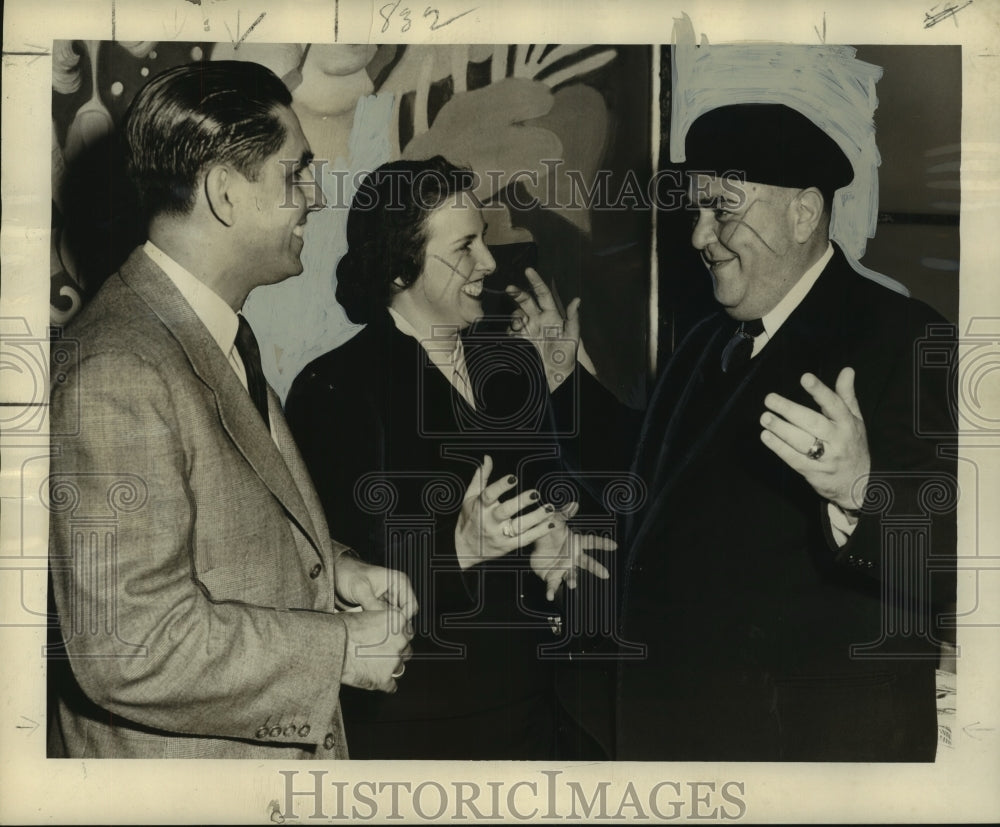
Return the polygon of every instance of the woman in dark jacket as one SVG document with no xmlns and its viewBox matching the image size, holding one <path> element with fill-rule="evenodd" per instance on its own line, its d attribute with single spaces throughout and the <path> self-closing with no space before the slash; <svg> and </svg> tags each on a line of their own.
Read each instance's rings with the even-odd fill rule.
<svg viewBox="0 0 1000 827">
<path fill-rule="evenodd" d="M 483 239 L 486 227 L 471 188 L 471 174 L 438 157 L 428 161 L 388 163 L 368 176 L 355 196 L 347 225 L 349 251 L 337 266 L 337 298 L 352 321 L 368 325 L 350 341 L 310 363 L 295 380 L 286 403 L 287 417 L 320 494 L 333 535 L 369 560 L 407 572 L 421 602 L 415 623 L 414 653 L 395 695 L 342 691 L 341 697 L 352 758 L 547 759 L 559 757 L 557 730 L 570 727 L 554 696 L 552 660 L 544 656 L 562 637 L 562 620 L 551 598 L 563 577 L 576 578 L 569 561 L 602 577 L 608 573 L 580 549 L 614 547 L 609 540 L 572 534 L 564 515 L 540 501 L 535 488 L 513 493 L 522 479 L 537 482 L 558 469 L 545 374 L 533 345 L 523 339 L 474 331 L 482 312 L 483 281 L 497 266 Z"/>
</svg>

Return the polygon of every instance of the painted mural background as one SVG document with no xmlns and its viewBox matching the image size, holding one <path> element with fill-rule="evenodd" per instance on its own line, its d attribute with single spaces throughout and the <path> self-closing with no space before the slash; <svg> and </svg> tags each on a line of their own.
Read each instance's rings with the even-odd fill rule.
<svg viewBox="0 0 1000 827">
<path fill-rule="evenodd" d="M 201 43 L 62 41 L 54 44 L 53 111 L 53 223 L 51 301 L 53 323 L 65 323 L 143 237 L 132 195 L 122 173 L 116 130 L 133 96 L 149 77 L 173 65 L 194 60 L 237 59 L 263 63 L 281 77 L 293 94 L 293 106 L 320 162 L 328 208 L 310 218 L 303 257 L 305 271 L 300 277 L 253 291 L 244 309 L 261 342 L 264 371 L 282 399 L 301 367 L 358 332 L 334 299 L 336 263 L 346 250 L 345 229 L 349 204 L 362 174 L 390 160 L 440 155 L 479 174 L 477 194 L 487 207 L 488 243 L 497 250 L 500 266 L 491 283 L 501 310 L 503 285 L 522 278 L 524 264 L 534 264 L 566 303 L 579 294 L 585 341 L 603 381 L 625 401 L 641 406 L 645 394 L 652 218 L 650 210 L 606 209 L 629 177 L 646 182 L 651 177 L 652 47 L 644 46 L 570 45 L 370 45 L 312 44 L 244 45 L 238 51 L 228 44 Z"/>
<path fill-rule="evenodd" d="M 239 51 L 227 43 L 58 41 L 54 42 L 52 113 L 53 230 L 51 256 L 51 318 L 63 325 L 141 239 L 143 232 L 115 143 L 117 126 L 134 94 L 151 75 L 179 62 L 216 59 L 254 60 L 270 67 L 291 88 L 293 105 L 322 165 L 323 187 L 331 208 L 309 218 L 302 276 L 252 292 L 245 309 L 261 341 L 265 372 L 282 399 L 302 365 L 357 333 L 334 298 L 336 264 L 345 251 L 345 217 L 360 175 L 387 161 L 440 154 L 477 172 L 499 270 L 488 286 L 495 296 L 533 263 L 566 302 L 580 295 L 583 337 L 603 382 L 628 404 L 643 407 L 653 352 L 658 366 L 695 322 L 714 308 L 709 281 L 689 242 L 691 215 L 681 208 L 656 214 L 656 254 L 648 185 L 653 175 L 652 138 L 658 117 L 658 169 L 682 161 L 683 137 L 690 122 L 709 106 L 743 98 L 794 103 L 829 128 L 856 165 L 857 180 L 839 195 L 832 233 L 864 273 L 902 285 L 954 321 L 958 312 L 962 59 L 959 46 L 811 46 L 774 43 L 710 44 L 685 16 L 675 24 L 675 44 L 661 49 L 654 68 L 654 47 L 610 45 L 445 45 L 243 44 Z M 655 280 L 655 346 L 649 348 L 650 286 Z M 659 99 L 653 100 L 653 71 L 659 72 Z"/>
</svg>

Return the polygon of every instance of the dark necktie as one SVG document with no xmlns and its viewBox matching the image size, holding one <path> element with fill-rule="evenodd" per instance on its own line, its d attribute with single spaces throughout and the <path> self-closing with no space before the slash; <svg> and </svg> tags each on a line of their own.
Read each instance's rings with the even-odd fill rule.
<svg viewBox="0 0 1000 827">
<path fill-rule="evenodd" d="M 260 353 L 257 341 L 250 325 L 242 315 L 238 315 L 239 324 L 235 344 L 244 366 L 249 394 L 262 417 L 265 424 L 269 429 L 268 403 L 267 398 L 267 386 L 261 364 Z"/>
<path fill-rule="evenodd" d="M 724 348 L 721 359 L 721 366 L 724 373 L 733 373 L 743 368 L 750 360 L 752 354 L 755 337 L 764 332 L 763 320 L 755 319 L 742 322 L 737 331 Z"/>
</svg>

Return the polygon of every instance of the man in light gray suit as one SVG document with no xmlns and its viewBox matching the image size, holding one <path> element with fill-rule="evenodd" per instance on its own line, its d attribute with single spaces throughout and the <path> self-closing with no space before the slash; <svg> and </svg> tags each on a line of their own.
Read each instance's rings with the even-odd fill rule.
<svg viewBox="0 0 1000 827">
<path fill-rule="evenodd" d="M 63 640 L 51 650 L 49 757 L 347 758 L 338 698 L 341 684 L 391 693 L 409 655 L 409 620 L 418 607 L 406 576 L 360 562 L 351 550 L 331 540 L 320 505 L 273 392 L 263 379 L 254 335 L 238 312 L 251 289 L 299 274 L 306 215 L 324 204 L 310 169 L 312 155 L 284 85 L 268 69 L 246 62 L 207 62 L 178 67 L 156 77 L 139 92 L 127 115 L 124 129 L 129 170 L 148 221 L 148 239 L 106 283 L 65 334 L 79 343 L 79 360 L 52 392 L 53 433 L 71 435 L 55 440 L 49 487 L 51 577 Z"/>
</svg>

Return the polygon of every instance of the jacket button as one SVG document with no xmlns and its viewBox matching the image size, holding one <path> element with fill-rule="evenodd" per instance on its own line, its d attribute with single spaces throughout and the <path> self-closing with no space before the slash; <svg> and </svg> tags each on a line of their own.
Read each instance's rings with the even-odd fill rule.
<svg viewBox="0 0 1000 827">
<path fill-rule="evenodd" d="M 280 736 L 282 732 L 282 728 L 279 726 L 275 726 L 270 729 L 270 733 L 269 733 L 271 737 L 276 737 Z"/>
<path fill-rule="evenodd" d="M 294 724 L 290 724 L 285 727 L 283 734 L 286 737 L 290 737 L 295 735 L 297 730 Z"/>
<path fill-rule="evenodd" d="M 267 725 L 260 727 L 256 732 L 256 737 L 259 739 L 263 739 L 267 737 L 269 731 Z"/>
<path fill-rule="evenodd" d="M 310 579 L 315 579 L 319 577 L 322 571 L 322 565 L 318 563 L 312 567 L 309 573 Z"/>
<path fill-rule="evenodd" d="M 870 561 L 866 564 L 868 568 L 873 568 L 873 562 Z"/>
<path fill-rule="evenodd" d="M 304 737 L 308 736 L 311 728 L 308 724 L 304 724 L 299 728 L 298 733 L 299 737 Z"/>
<path fill-rule="evenodd" d="M 325 749 L 329 750 L 333 749 L 335 745 L 335 741 L 333 733 L 328 733 L 324 740 L 324 745 Z"/>
</svg>

